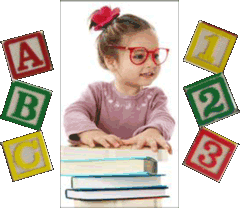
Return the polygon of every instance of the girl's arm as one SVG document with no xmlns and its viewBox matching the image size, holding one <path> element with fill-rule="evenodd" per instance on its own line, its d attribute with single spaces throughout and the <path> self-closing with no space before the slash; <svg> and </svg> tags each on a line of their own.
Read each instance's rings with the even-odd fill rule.
<svg viewBox="0 0 240 208">
<path fill-rule="evenodd" d="M 77 142 L 78 144 L 80 139 L 78 135 L 79 134 L 86 131 L 92 130 L 96 130 L 98 129 L 96 125 L 96 124 L 99 118 L 98 117 L 99 112 L 98 111 L 101 100 L 100 95 L 100 88 L 99 83 L 94 83 L 89 85 L 87 89 L 83 92 L 79 99 L 68 107 L 65 111 L 64 120 L 64 125 L 66 133 L 71 143 L 76 144 Z"/>
<path fill-rule="evenodd" d="M 140 149 L 145 146 L 150 146 L 153 151 L 157 151 L 158 146 L 159 146 L 165 149 L 171 154 L 172 154 L 172 149 L 170 145 L 167 141 L 168 140 L 169 140 L 172 134 L 175 123 L 175 122 L 171 115 L 170 115 L 166 106 L 167 102 L 167 98 L 164 94 L 160 89 L 156 89 L 158 90 L 149 106 L 148 113 L 146 119 L 146 124 L 143 126 L 139 128 L 134 132 L 133 137 L 127 140 L 123 141 L 125 145 L 133 144 L 134 148 Z"/>
<path fill-rule="evenodd" d="M 149 128 L 157 128 L 165 140 L 169 141 L 174 130 L 175 122 L 173 118 L 170 114 L 167 108 L 167 98 L 161 89 L 157 88 L 156 87 L 155 95 L 152 101 L 149 106 L 148 112 L 146 118 L 146 124 L 135 131 L 133 135 L 134 136 L 144 131 Z"/>
</svg>

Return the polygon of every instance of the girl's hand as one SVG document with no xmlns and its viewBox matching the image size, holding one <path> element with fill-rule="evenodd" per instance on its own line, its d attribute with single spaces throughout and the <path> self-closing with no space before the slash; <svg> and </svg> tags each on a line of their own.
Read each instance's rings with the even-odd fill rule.
<svg viewBox="0 0 240 208">
<path fill-rule="evenodd" d="M 83 132 L 77 135 L 81 138 L 80 139 L 81 143 L 85 144 L 91 147 L 95 147 L 95 144 L 99 144 L 106 148 L 110 148 L 112 146 L 116 148 L 122 146 L 120 145 L 124 145 L 123 144 L 122 140 L 118 137 L 114 135 L 110 134 L 108 134 L 100 130 L 92 130 L 84 132 Z"/>
<path fill-rule="evenodd" d="M 149 146 L 155 152 L 157 152 L 159 146 L 165 149 L 170 153 L 168 154 L 172 154 L 172 149 L 171 147 L 163 137 L 159 131 L 157 129 L 153 128 L 148 128 L 143 132 L 127 140 L 123 140 L 123 143 L 126 145 L 134 144 L 133 147 L 137 149 L 140 149 L 144 147 L 145 146 Z"/>
</svg>

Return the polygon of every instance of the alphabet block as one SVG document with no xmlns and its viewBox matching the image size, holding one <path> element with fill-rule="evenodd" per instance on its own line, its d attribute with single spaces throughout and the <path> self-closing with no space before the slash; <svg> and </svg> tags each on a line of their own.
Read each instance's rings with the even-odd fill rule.
<svg viewBox="0 0 240 208">
<path fill-rule="evenodd" d="M 4 108 L 3 112 L 0 118 L 14 123 L 34 129 L 38 130 L 41 128 L 43 121 L 51 95 L 51 92 L 42 88 L 22 82 L 18 81 L 13 81 L 11 86 L 9 92 Z"/>
<path fill-rule="evenodd" d="M 201 128 L 190 149 L 184 161 L 183 165 L 184 165 L 205 175 L 218 182 L 220 181 L 238 145 L 234 142 L 225 138 L 206 128 Z"/>
<path fill-rule="evenodd" d="M 25 178 L 52 170 L 52 167 L 43 137 L 41 132 L 37 132 L 3 142 L 2 144 L 5 155 L 10 171 L 13 182 Z"/>
<path fill-rule="evenodd" d="M 214 73 L 218 73 L 223 72 L 224 69 L 232 50 L 236 40 L 238 36 L 235 34 L 200 20 L 194 34 L 186 55 L 184 61 L 185 61 Z"/>
<path fill-rule="evenodd" d="M 197 122 L 199 126 L 203 126 L 224 118 L 235 113 L 239 112 L 230 91 L 224 76 L 222 73 L 219 73 L 196 82 L 185 87 L 184 88 L 191 107 Z"/>
<path fill-rule="evenodd" d="M 52 66 L 48 52 L 45 40 L 44 39 L 43 31 L 33 33 L 4 41 L 3 42 L 3 46 L 8 64 L 11 75 L 13 79 L 18 79 L 22 78 L 48 71 L 53 70 Z"/>
</svg>

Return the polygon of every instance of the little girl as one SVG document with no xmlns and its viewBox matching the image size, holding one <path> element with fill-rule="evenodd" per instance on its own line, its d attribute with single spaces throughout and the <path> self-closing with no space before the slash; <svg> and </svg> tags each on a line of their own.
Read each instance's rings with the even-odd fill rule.
<svg viewBox="0 0 240 208">
<path fill-rule="evenodd" d="M 106 6 L 92 13 L 91 18 L 90 29 L 94 27 L 94 30 L 102 30 L 97 40 L 97 46 L 100 65 L 114 74 L 115 80 L 111 82 L 98 82 L 90 84 L 78 100 L 66 109 L 64 117 L 64 124 L 66 132 L 70 142 L 75 145 L 84 144 L 93 147 L 98 144 L 104 147 L 118 147 L 122 145 L 133 145 L 135 148 L 140 149 L 145 146 L 149 146 L 154 152 L 160 147 L 167 149 L 170 154 L 172 151 L 170 146 L 167 142 L 171 137 L 175 123 L 168 111 L 167 106 L 167 98 L 161 89 L 154 87 L 148 87 L 158 76 L 161 66 L 166 59 L 168 54 L 168 49 L 159 47 L 159 43 L 153 27 L 146 21 L 134 15 L 127 15 L 119 16 L 120 10 L 117 8 L 113 10 Z"/>
</svg>

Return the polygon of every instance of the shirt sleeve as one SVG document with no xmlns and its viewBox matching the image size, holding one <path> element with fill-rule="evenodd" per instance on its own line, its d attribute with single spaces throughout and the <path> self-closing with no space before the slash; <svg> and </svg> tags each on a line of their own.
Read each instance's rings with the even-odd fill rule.
<svg viewBox="0 0 240 208">
<path fill-rule="evenodd" d="M 65 111 L 64 118 L 64 125 L 65 131 L 67 135 L 70 140 L 68 141 L 72 143 L 72 144 L 76 144 L 79 143 L 80 139 L 77 134 L 81 133 L 85 131 L 98 129 L 96 125 L 98 121 L 99 110 L 100 96 L 100 88 L 99 83 L 94 83 L 89 85 L 88 86 L 88 87 L 82 94 L 78 100 L 70 105 Z"/>
<path fill-rule="evenodd" d="M 156 87 L 156 92 L 152 101 L 149 105 L 148 114 L 147 112 L 146 120 L 146 124 L 143 126 L 139 128 L 134 132 L 133 136 L 135 136 L 148 128 L 154 127 L 152 128 L 157 128 L 163 136 L 165 140 L 170 140 L 173 130 L 174 130 L 175 122 L 171 115 L 170 114 L 167 108 L 167 98 L 163 92 L 163 91 L 157 88 Z"/>
</svg>

